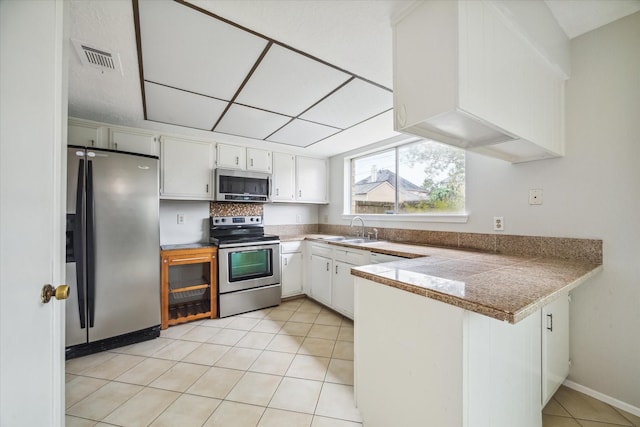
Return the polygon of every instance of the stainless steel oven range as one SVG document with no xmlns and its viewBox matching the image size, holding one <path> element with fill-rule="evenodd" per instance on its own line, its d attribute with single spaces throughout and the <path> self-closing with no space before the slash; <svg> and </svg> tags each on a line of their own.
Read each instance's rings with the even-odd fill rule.
<svg viewBox="0 0 640 427">
<path fill-rule="evenodd" d="M 261 216 L 240 216 L 236 217 L 210 217 L 210 242 L 215 244 L 218 248 L 218 272 L 219 311 L 220 318 L 268 307 L 279 305 L 281 301 L 279 236 L 271 235 L 265 235 Z"/>
</svg>

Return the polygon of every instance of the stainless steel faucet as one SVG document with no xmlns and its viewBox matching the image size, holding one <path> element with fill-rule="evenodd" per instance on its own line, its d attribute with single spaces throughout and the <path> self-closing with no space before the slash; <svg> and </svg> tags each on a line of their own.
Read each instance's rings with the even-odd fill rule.
<svg viewBox="0 0 640 427">
<path fill-rule="evenodd" d="M 365 238 L 365 224 L 363 219 L 359 216 L 356 216 L 352 218 L 350 223 L 350 227 L 353 227 L 353 224 L 356 219 L 360 220 L 362 225 L 362 228 L 361 237 Z M 358 236 L 357 232 L 356 235 L 357 236 Z"/>
</svg>

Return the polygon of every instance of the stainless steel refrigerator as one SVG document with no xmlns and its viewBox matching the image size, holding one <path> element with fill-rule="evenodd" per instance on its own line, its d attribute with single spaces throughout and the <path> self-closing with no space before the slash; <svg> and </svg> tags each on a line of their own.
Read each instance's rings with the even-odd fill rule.
<svg viewBox="0 0 640 427">
<path fill-rule="evenodd" d="M 69 146 L 67 161 L 67 196 L 66 277 L 72 291 L 66 304 L 66 336 L 67 358 L 79 356 L 157 337 L 160 329 L 160 303 L 158 157 Z"/>
</svg>

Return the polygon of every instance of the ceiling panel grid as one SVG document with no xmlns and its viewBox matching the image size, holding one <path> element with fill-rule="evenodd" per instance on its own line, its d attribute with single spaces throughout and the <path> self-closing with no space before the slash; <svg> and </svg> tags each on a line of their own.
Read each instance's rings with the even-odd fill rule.
<svg viewBox="0 0 640 427">
<path fill-rule="evenodd" d="M 132 0 L 136 11 L 136 23 L 146 120 L 154 121 L 297 146 L 306 147 L 392 109 L 392 94 L 390 90 L 234 23 L 184 1 L 158 0 Z"/>
</svg>

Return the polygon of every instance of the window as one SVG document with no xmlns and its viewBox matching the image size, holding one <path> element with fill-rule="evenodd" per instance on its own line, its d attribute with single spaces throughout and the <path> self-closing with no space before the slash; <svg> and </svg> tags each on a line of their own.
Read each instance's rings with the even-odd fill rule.
<svg viewBox="0 0 640 427">
<path fill-rule="evenodd" d="M 351 214 L 427 214 L 460 213 L 464 212 L 465 178 L 465 154 L 464 150 L 428 140 L 422 140 L 351 159 Z"/>
</svg>

